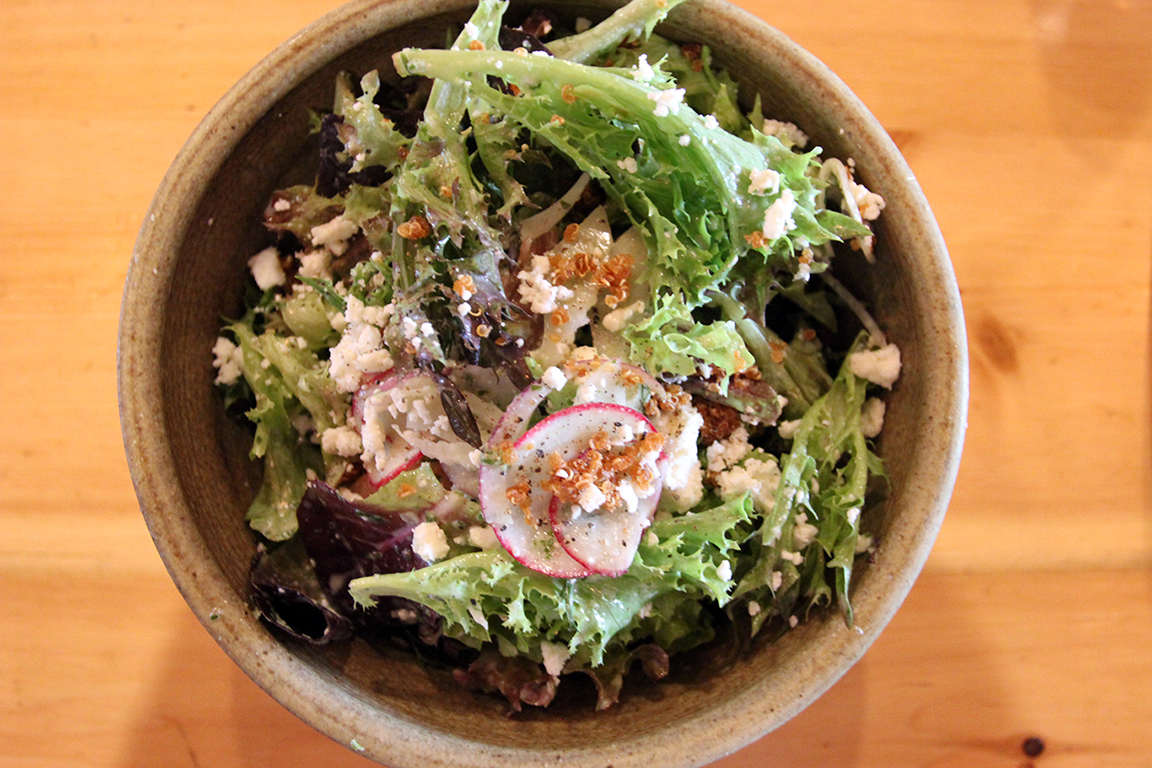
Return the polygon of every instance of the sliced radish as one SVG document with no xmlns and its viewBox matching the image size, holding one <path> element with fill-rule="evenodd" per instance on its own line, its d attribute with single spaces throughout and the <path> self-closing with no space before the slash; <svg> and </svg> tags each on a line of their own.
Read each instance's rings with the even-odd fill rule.
<svg viewBox="0 0 1152 768">
<path fill-rule="evenodd" d="M 416 467 L 422 459 L 421 452 L 401 437 L 392 426 L 397 422 L 387 409 L 384 398 L 390 398 L 389 392 L 398 386 L 422 375 L 417 372 L 398 373 L 394 371 L 367 379 L 353 397 L 349 413 L 349 422 L 361 435 L 365 448 L 362 458 L 367 478 L 374 489 L 380 488 L 402 472 Z M 369 423 L 364 422 L 367 413 Z"/>
<path fill-rule="evenodd" d="M 580 508 L 560 502 L 559 497 L 553 496 L 549 512 L 555 536 L 570 556 L 594 573 L 609 576 L 620 576 L 630 567 L 644 532 L 652 522 L 660 496 L 659 486 L 654 493 L 638 500 L 633 510 L 622 503 L 610 509 L 602 509 L 592 513 L 573 513 Z"/>
<path fill-rule="evenodd" d="M 605 571 L 598 556 L 596 570 L 588 567 L 568 553 L 557 537 L 553 527 L 551 509 L 553 495 L 546 487 L 552 477 L 549 457 L 554 453 L 567 462 L 589 449 L 591 441 L 600 433 L 638 437 L 656 431 L 638 410 L 617 404 L 586 403 L 569 407 L 550 415 L 526 431 L 509 446 L 506 439 L 495 449 L 502 465 L 486 465 L 481 469 L 480 498 L 483 514 L 502 544 L 514 558 L 528 567 L 548 575 L 571 578 L 598 572 L 620 572 L 616 565 L 624 554 L 611 557 L 612 571 Z M 520 423 L 527 423 L 526 415 L 513 426 L 509 424 L 508 432 L 518 431 Z M 543 399 L 547 391 L 528 396 Z M 651 513 L 640 512 L 648 521 Z M 587 546 L 578 549 L 586 553 Z"/>
</svg>

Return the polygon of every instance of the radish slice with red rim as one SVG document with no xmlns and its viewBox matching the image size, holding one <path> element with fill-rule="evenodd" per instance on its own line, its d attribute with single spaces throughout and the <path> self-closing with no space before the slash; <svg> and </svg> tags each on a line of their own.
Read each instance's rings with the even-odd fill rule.
<svg viewBox="0 0 1152 768">
<path fill-rule="evenodd" d="M 380 488 L 404 471 L 415 468 L 423 458 L 421 452 L 398 434 L 394 426 L 397 420 L 388 407 L 392 402 L 391 391 L 400 385 L 423 375 L 419 372 L 400 373 L 393 371 L 366 380 L 353 396 L 349 414 L 349 423 L 360 433 L 365 450 L 362 456 L 365 472 L 373 488 Z"/>
<path fill-rule="evenodd" d="M 601 571 L 589 568 L 571 555 L 556 536 L 551 513 L 553 472 L 551 468 L 554 455 L 567 462 L 588 451 L 593 442 L 612 442 L 626 450 L 629 445 L 649 434 L 658 434 L 645 417 L 634 409 L 614 404 L 587 403 L 569 407 L 550 415 L 526 431 L 511 446 L 506 439 L 494 448 L 500 463 L 482 466 L 480 502 L 484 516 L 503 546 L 519 563 L 547 575 L 570 578 Z M 658 497 L 659 486 L 658 472 L 652 471 L 650 481 L 650 497 Z M 610 559 L 614 573 L 619 561 L 630 555 L 618 552 Z M 636 540 L 625 547 L 634 555 L 639 536 L 629 535 Z M 638 516 L 650 521 L 650 512 L 637 508 Z"/>
</svg>

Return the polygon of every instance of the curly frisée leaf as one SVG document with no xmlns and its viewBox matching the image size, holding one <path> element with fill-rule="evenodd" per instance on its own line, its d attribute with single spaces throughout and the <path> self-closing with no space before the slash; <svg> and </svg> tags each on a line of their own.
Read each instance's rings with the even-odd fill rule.
<svg viewBox="0 0 1152 768">
<path fill-rule="evenodd" d="M 643 277 L 655 294 L 665 290 L 682 293 L 692 307 L 702 303 L 705 292 L 722 284 L 739 258 L 753 249 L 754 233 L 764 231 L 767 210 L 778 200 L 790 198 L 792 230 L 766 234 L 759 248 L 767 253 L 793 251 L 792 238 L 800 236 L 822 243 L 833 237 L 817 223 L 817 181 L 807 172 L 817 153 L 796 155 L 773 137 L 760 135 L 754 143 L 728 133 L 675 98 L 677 91 L 632 78 L 633 71 L 581 65 L 551 57 L 485 50 L 404 50 L 393 57 L 400 74 L 459 80 L 505 116 L 562 153 L 579 169 L 590 174 L 623 209 L 642 234 L 655 258 Z M 779 188 L 769 195 L 750 192 L 751 173 L 768 171 L 778 174 Z M 520 95 L 508 95 L 486 83 L 490 75 L 517 86 Z"/>
<path fill-rule="evenodd" d="M 654 636 L 663 648 L 674 649 L 688 638 L 697 638 L 702 630 L 697 609 L 702 596 L 727 603 L 733 557 L 747 533 L 752 513 L 751 501 L 740 499 L 704 512 L 687 514 L 673 520 L 654 523 L 630 570 L 616 578 L 593 576 L 581 579 L 552 578 L 521 565 L 502 549 L 464 554 L 409 573 L 376 575 L 351 581 L 350 592 L 358 604 L 368 607 L 381 597 L 400 597 L 421 603 L 445 618 L 444 633 L 474 647 L 501 637 L 521 654 L 540 659 L 540 640 L 564 644 L 572 655 L 572 667 L 597 666 L 635 637 Z M 660 601 L 667 610 L 654 611 L 654 601 Z"/>
</svg>

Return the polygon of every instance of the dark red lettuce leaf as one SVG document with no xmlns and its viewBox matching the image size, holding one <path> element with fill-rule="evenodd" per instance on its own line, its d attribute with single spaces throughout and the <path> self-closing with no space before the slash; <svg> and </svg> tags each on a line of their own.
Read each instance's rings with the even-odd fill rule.
<svg viewBox="0 0 1152 768">
<path fill-rule="evenodd" d="M 422 567 L 426 564 L 412 549 L 413 530 L 423 517 L 417 512 L 389 510 L 361 502 L 349 501 L 330 486 L 318 480 L 309 483 L 297 511 L 300 539 L 312 563 L 319 583 L 339 611 L 359 625 L 372 628 L 402 624 L 436 625 L 439 617 L 427 608 L 400 598 L 379 599 L 377 606 L 370 610 L 357 607 L 348 592 L 347 586 L 353 579 L 383 573 L 407 572 Z"/>
<path fill-rule="evenodd" d="M 334 606 L 330 598 L 321 587 L 306 552 L 298 540 L 294 539 L 271 550 L 262 545 L 258 548 L 249 577 L 249 591 L 260 618 L 270 625 L 294 637 L 319 645 L 346 639 L 352 635 L 354 624 Z"/>
</svg>

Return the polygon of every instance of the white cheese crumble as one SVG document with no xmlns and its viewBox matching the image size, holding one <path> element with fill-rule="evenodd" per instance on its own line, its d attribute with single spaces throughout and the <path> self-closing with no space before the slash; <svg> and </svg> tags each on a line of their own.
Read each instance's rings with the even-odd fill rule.
<svg viewBox="0 0 1152 768">
<path fill-rule="evenodd" d="M 606 500 L 605 494 L 594 484 L 590 484 L 581 489 L 578 499 L 578 504 L 582 511 L 587 512 L 593 512 L 601 508 Z"/>
<path fill-rule="evenodd" d="M 714 115 L 708 114 L 704 119 L 704 127 L 711 130 L 719 128 L 719 123 L 717 119 Z"/>
<path fill-rule="evenodd" d="M 691 142 L 691 135 L 686 134 L 679 136 L 678 142 L 680 146 L 685 147 L 689 146 Z"/>
<path fill-rule="evenodd" d="M 678 112 L 680 105 L 683 101 L 685 90 L 681 88 L 677 89 L 668 89 L 651 92 L 647 94 L 647 98 L 655 102 L 654 113 L 657 117 L 664 117 Z"/>
<path fill-rule="evenodd" d="M 808 518 L 806 513 L 798 513 L 795 517 L 795 525 L 793 531 L 793 540 L 794 544 L 798 549 L 802 549 L 808 546 L 815 538 L 819 531 L 817 527 L 807 522 Z"/>
<path fill-rule="evenodd" d="M 533 313 L 546 314 L 554 311 L 558 307 L 558 302 L 572 298 L 573 292 L 563 286 L 553 286 L 546 277 L 550 272 L 550 260 L 545 256 L 533 256 L 531 271 L 520 271 L 517 276 L 520 281 L 519 294 L 521 301 L 526 304 Z"/>
<path fill-rule="evenodd" d="M 783 574 L 779 571 L 773 571 L 771 575 L 770 588 L 773 592 L 777 592 L 781 588 L 783 580 Z"/>
<path fill-rule="evenodd" d="M 781 478 L 780 468 L 772 458 L 764 459 L 748 458 L 743 465 L 734 467 L 717 475 L 717 489 L 722 500 L 727 501 L 737 498 L 746 493 L 750 493 L 756 510 L 763 512 L 772 509 L 775 503 L 775 497 Z"/>
<path fill-rule="evenodd" d="M 248 262 L 249 268 L 260 290 L 265 291 L 284 283 L 286 276 L 280 263 L 278 251 L 273 245 L 252 256 Z"/>
<path fill-rule="evenodd" d="M 862 219 L 867 220 L 874 220 L 878 218 L 886 204 L 882 196 L 869 190 L 862 184 L 852 181 L 848 181 L 848 190 L 852 195 Z"/>
<path fill-rule="evenodd" d="M 300 265 L 299 273 L 301 277 L 314 278 L 331 278 L 330 270 L 332 254 L 326 250 L 322 249 L 301 253 L 298 258 Z"/>
<path fill-rule="evenodd" d="M 730 581 L 733 576 L 730 561 L 724 560 L 717 569 L 717 574 L 719 578 L 725 581 Z"/>
<path fill-rule="evenodd" d="M 543 373 L 540 379 L 543 384 L 555 390 L 560 390 L 566 385 L 568 380 L 566 375 L 558 368 L 554 366 L 550 366 Z"/>
<path fill-rule="evenodd" d="M 795 229 L 796 225 L 792 215 L 797 205 L 794 195 L 790 189 L 785 188 L 778 199 L 773 202 L 765 211 L 763 223 L 763 236 L 765 240 L 770 241 L 783 236 L 790 230 Z"/>
<path fill-rule="evenodd" d="M 783 140 L 788 141 L 800 149 L 804 148 L 808 141 L 808 136 L 794 124 L 790 122 L 786 122 L 770 119 L 765 119 L 761 130 L 764 134 L 777 137 Z"/>
<path fill-rule="evenodd" d="M 873 397 L 866 400 L 862 408 L 860 420 L 860 429 L 864 437 L 871 438 L 877 437 L 882 431 L 886 409 L 885 401 Z"/>
<path fill-rule="evenodd" d="M 785 550 L 780 553 L 781 560 L 782 559 L 792 563 L 797 566 L 803 565 L 804 560 L 803 555 L 799 552 L 793 552 Z"/>
<path fill-rule="evenodd" d="M 212 349 L 214 356 L 213 365 L 218 371 L 215 381 L 216 384 L 231 385 L 238 380 L 242 372 L 243 351 L 230 340 L 224 337 L 218 337 Z"/>
<path fill-rule="evenodd" d="M 436 523 L 427 521 L 417 525 L 413 531 L 413 538 L 412 547 L 414 552 L 425 561 L 430 563 L 435 562 L 445 557 L 449 551 L 449 546 L 447 538 L 442 529 Z"/>
<path fill-rule="evenodd" d="M 340 392 L 353 392 L 359 387 L 363 374 L 389 371 L 393 366 L 393 361 L 389 352 L 382 347 L 382 336 L 380 330 L 372 325 L 362 324 L 349 324 L 337 345 L 330 350 L 329 373 Z"/>
<path fill-rule="evenodd" d="M 890 343 L 878 349 L 861 351 L 850 354 L 848 361 L 850 372 L 858 376 L 885 388 L 890 389 L 900 375 L 901 367 L 901 361 L 899 349 L 895 344 Z"/>
<path fill-rule="evenodd" d="M 769 192 L 775 194 L 779 192 L 780 186 L 780 173 L 772 169 L 752 169 L 750 173 L 748 192 L 751 194 L 762 195 Z"/>
<path fill-rule="evenodd" d="M 558 677 L 562 671 L 565 664 L 570 656 L 568 648 L 564 645 L 541 640 L 541 651 L 545 670 L 551 677 Z"/>
<path fill-rule="evenodd" d="M 778 434 L 783 439 L 789 440 L 793 439 L 802 421 L 798 419 L 797 420 L 783 421 L 778 422 L 777 426 Z"/>
<path fill-rule="evenodd" d="M 340 215 L 323 224 L 311 228 L 310 234 L 313 245 L 317 247 L 325 247 L 335 255 L 340 256 L 347 250 L 347 240 L 358 231 L 359 227 L 356 223 Z"/>
<path fill-rule="evenodd" d="M 655 76 L 655 71 L 648 62 L 646 54 L 640 54 L 636 67 L 631 74 L 635 81 L 649 83 Z"/>
<path fill-rule="evenodd" d="M 360 436 L 356 430 L 346 426 L 338 426 L 324 430 L 321 436 L 321 448 L 326 453 L 346 457 L 358 456 L 362 450 L 362 444 Z"/>
<path fill-rule="evenodd" d="M 744 459 L 752 449 L 746 428 L 740 426 L 726 440 L 715 442 L 706 449 L 707 468 L 709 472 L 720 472 L 734 466 Z"/>
<path fill-rule="evenodd" d="M 474 39 L 478 38 L 480 31 L 477 25 L 473 22 L 470 21 L 465 23 L 464 28 L 464 34 L 469 37 Z"/>
<path fill-rule="evenodd" d="M 629 173 L 636 173 L 638 169 L 638 165 L 636 159 L 633 157 L 628 157 L 616 162 L 617 166 L 621 169 Z"/>
</svg>

